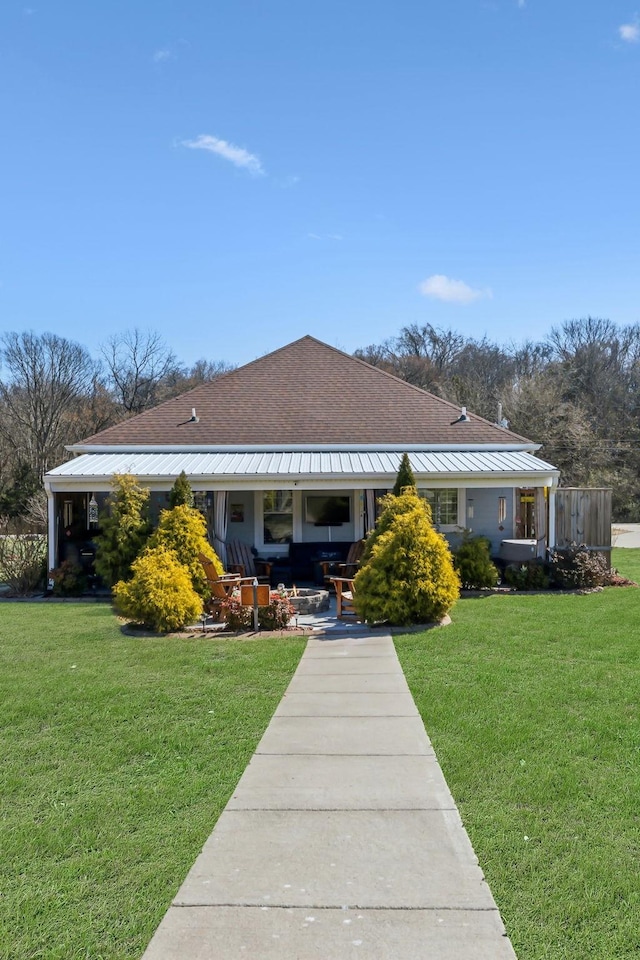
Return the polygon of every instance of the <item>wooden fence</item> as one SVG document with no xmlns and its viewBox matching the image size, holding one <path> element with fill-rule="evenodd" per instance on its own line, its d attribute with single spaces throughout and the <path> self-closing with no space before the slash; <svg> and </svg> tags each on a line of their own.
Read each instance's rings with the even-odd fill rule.
<svg viewBox="0 0 640 960">
<path fill-rule="evenodd" d="M 591 550 L 603 554 L 610 564 L 611 558 L 611 488 L 558 488 L 556 492 L 556 547 L 561 548 L 571 543 L 584 544 Z"/>
</svg>

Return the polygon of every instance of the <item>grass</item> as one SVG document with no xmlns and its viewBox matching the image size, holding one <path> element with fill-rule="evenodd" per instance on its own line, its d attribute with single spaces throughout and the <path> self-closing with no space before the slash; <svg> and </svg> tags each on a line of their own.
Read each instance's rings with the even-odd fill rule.
<svg viewBox="0 0 640 960">
<path fill-rule="evenodd" d="M 453 612 L 453 624 L 445 629 L 395 638 L 398 652 L 416 702 L 520 960 L 620 960 L 639 956 L 640 948 L 640 886 L 638 879 L 640 855 L 640 651 L 638 629 L 640 594 L 635 588 L 613 589 L 590 595 L 497 596 L 459 601 Z M 613 561 L 622 574 L 640 581 L 640 550 L 616 550 Z"/>
<path fill-rule="evenodd" d="M 1 960 L 127 960 L 139 957 L 235 786 L 281 696 L 304 648 L 304 638 L 251 641 L 175 640 L 124 636 L 106 604 L 3 604 L 0 632 L 0 696 L 3 730 L 0 817 L 0 953 Z M 636 882 L 640 852 L 640 743 L 637 626 L 640 592 L 616 589 L 586 596 L 512 596 L 459 602 L 449 629 L 397 638 L 398 650 L 414 694 L 520 960 L 635 959 L 640 949 L 640 891 Z M 640 582 L 640 550 L 616 550 L 613 561 L 622 573 Z"/>
<path fill-rule="evenodd" d="M 624 575 L 640 584 L 640 549 L 613 548 L 612 553 L 612 566 L 620 571 Z"/>
<path fill-rule="evenodd" d="M 162 639 L 124 636 L 107 605 L 67 603 L 56 605 L 3 603 L 0 633 L 0 697 L 3 732 L 0 813 L 0 955 L 3 960 L 139 958 L 228 799 L 278 703 L 304 649 L 304 638 L 263 639 L 256 641 Z"/>
</svg>

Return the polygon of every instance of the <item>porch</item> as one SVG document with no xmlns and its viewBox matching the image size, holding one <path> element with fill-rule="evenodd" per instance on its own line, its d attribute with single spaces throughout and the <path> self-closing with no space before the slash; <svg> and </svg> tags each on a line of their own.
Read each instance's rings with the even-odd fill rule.
<svg viewBox="0 0 640 960">
<path fill-rule="evenodd" d="M 162 509 L 168 507 L 169 490 L 183 468 L 194 490 L 195 503 L 206 519 L 209 539 L 225 564 L 227 542 L 234 540 L 250 546 L 258 557 L 272 562 L 275 582 L 314 582 L 322 559 L 343 559 L 350 544 L 362 538 L 375 525 L 379 498 L 392 487 L 403 450 L 348 450 L 283 452 L 173 454 L 159 453 L 84 454 L 48 473 L 45 480 L 49 501 L 49 568 L 70 557 L 90 567 L 114 474 L 129 473 L 150 490 L 150 518 L 156 522 Z M 502 540 L 534 538 L 538 556 L 555 543 L 555 494 L 558 473 L 552 466 L 524 451 L 429 451 L 409 450 L 418 488 L 430 503 L 434 524 L 455 548 L 465 531 L 489 538 L 493 555 L 498 556 Z"/>
</svg>

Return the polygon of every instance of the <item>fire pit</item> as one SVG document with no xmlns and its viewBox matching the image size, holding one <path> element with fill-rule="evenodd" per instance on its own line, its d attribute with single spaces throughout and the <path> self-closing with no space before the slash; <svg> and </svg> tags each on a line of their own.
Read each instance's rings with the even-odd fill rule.
<svg viewBox="0 0 640 960">
<path fill-rule="evenodd" d="M 286 593 L 294 609 L 296 614 L 310 614 L 323 612 L 329 610 L 329 595 L 328 591 L 317 588 L 287 588 Z"/>
</svg>

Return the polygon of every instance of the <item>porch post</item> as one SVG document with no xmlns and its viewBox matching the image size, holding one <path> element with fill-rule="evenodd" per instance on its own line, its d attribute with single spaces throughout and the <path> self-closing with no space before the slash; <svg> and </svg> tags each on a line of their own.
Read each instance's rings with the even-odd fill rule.
<svg viewBox="0 0 640 960">
<path fill-rule="evenodd" d="M 366 523 L 366 512 L 365 493 L 361 490 L 353 490 L 354 504 L 354 540 L 358 541 L 364 536 Z"/>
<path fill-rule="evenodd" d="M 545 493 L 545 488 L 541 487 L 535 487 L 534 517 L 536 541 L 536 555 L 543 558 L 545 555 L 548 536 L 547 515 Z"/>
<path fill-rule="evenodd" d="M 555 485 L 548 488 L 548 507 L 549 511 L 548 530 L 548 549 L 551 550 L 555 549 L 556 543 L 556 489 Z"/>
<path fill-rule="evenodd" d="M 228 516 L 228 492 L 220 490 L 215 492 L 215 497 L 214 514 L 215 520 L 214 524 L 215 528 L 214 535 L 214 548 L 224 567 L 226 567 L 227 560 L 226 551 L 227 526 Z"/>
<path fill-rule="evenodd" d="M 57 536 L 56 525 L 55 502 L 55 496 L 48 485 L 46 485 L 48 521 L 47 530 L 48 541 L 47 543 L 48 557 L 47 580 L 48 578 L 48 571 L 56 567 L 56 560 Z"/>
</svg>

